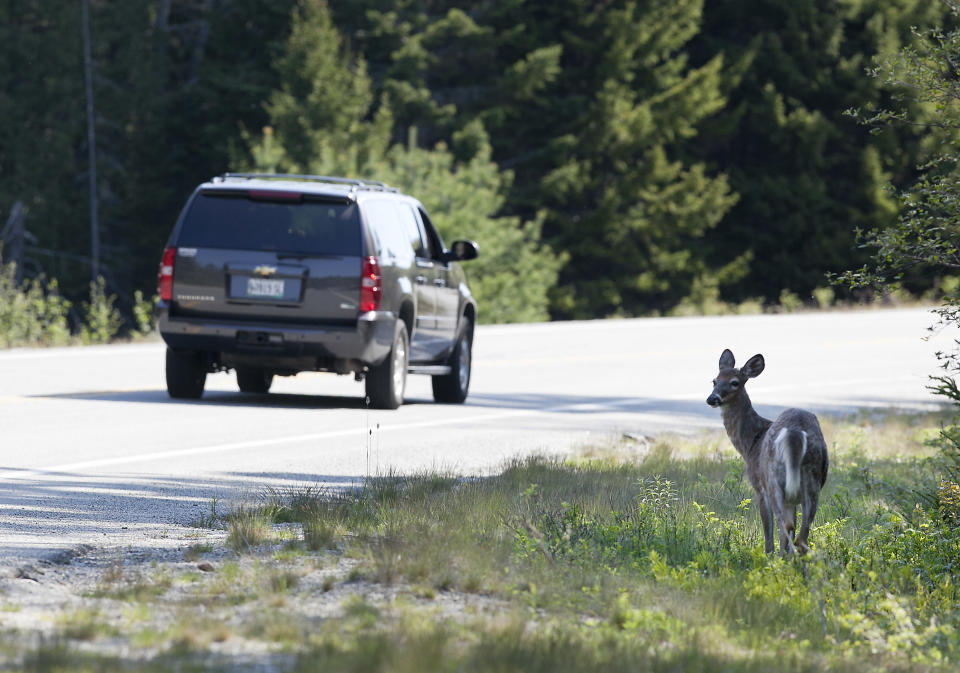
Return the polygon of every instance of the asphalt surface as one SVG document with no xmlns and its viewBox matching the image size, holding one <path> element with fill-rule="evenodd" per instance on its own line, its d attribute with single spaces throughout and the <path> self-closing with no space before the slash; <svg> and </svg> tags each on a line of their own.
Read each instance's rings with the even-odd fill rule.
<svg viewBox="0 0 960 673">
<path fill-rule="evenodd" d="M 846 414 L 864 410 L 934 410 L 940 403 L 925 389 L 936 370 L 935 352 L 950 348 L 957 331 L 927 332 L 936 319 L 925 309 L 731 317 L 619 320 L 480 327 L 475 339 L 472 391 L 466 405 L 434 405 L 427 377 L 410 377 L 407 404 L 395 412 L 364 409 L 362 384 L 326 373 L 277 379 L 270 395 L 237 393 L 233 374 L 210 375 L 203 400 L 188 402 L 169 400 L 164 386 L 163 343 L 0 351 L 0 567 L 9 569 L 83 545 L 156 548 L 183 545 L 191 539 L 190 526 L 210 516 L 274 491 L 342 486 L 359 482 L 369 475 L 444 470 L 461 474 L 489 474 L 514 457 L 536 453 L 561 453 L 627 433 L 640 436 L 720 427 L 719 412 L 704 404 L 721 350 L 729 346 L 741 363 L 758 351 L 765 355 L 767 370 L 747 388 L 759 412 L 772 416 L 787 406 L 803 406 L 823 413 Z"/>
</svg>

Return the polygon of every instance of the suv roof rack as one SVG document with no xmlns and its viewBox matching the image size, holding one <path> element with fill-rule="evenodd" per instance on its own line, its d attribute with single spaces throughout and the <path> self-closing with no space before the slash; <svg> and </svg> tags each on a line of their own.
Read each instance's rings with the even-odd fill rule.
<svg viewBox="0 0 960 673">
<path fill-rule="evenodd" d="M 359 189 L 400 193 L 399 189 L 390 186 L 383 182 L 371 180 L 364 180 L 338 177 L 301 174 L 255 173 L 233 173 L 229 172 L 213 178 L 213 182 L 220 182 L 229 179 L 288 179 L 303 180 L 351 186 L 355 191 Z"/>
</svg>

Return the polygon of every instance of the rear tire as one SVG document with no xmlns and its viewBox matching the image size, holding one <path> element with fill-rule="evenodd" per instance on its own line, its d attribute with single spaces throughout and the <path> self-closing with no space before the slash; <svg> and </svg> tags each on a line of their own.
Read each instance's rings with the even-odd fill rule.
<svg viewBox="0 0 960 673">
<path fill-rule="evenodd" d="M 199 399 L 203 393 L 207 372 L 201 354 L 194 352 L 180 352 L 167 348 L 166 353 L 166 381 L 168 393 L 171 398 L 188 399 Z"/>
<path fill-rule="evenodd" d="M 236 368 L 236 377 L 238 386 L 241 391 L 247 393 L 255 393 L 264 394 L 268 392 L 271 386 L 274 374 L 260 368 Z"/>
<path fill-rule="evenodd" d="M 465 317 L 462 330 L 449 361 L 451 370 L 449 374 L 432 376 L 432 385 L 434 400 L 439 403 L 456 404 L 462 404 L 468 396 L 472 365 L 472 343 L 473 333 L 472 322 Z"/>
<path fill-rule="evenodd" d="M 392 347 L 388 355 L 383 362 L 370 368 L 366 376 L 366 394 L 371 407 L 377 409 L 397 409 L 403 402 L 409 357 L 408 336 L 406 325 L 402 319 L 398 319 L 396 323 L 395 334 Z"/>
</svg>

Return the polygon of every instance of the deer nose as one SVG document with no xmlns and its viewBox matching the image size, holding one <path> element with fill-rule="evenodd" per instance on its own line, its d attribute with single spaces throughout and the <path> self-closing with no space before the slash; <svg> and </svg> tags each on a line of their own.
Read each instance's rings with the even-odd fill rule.
<svg viewBox="0 0 960 673">
<path fill-rule="evenodd" d="M 706 402 L 709 406 L 714 407 L 719 406 L 721 402 L 720 396 L 714 393 L 709 396 L 706 400 Z"/>
</svg>

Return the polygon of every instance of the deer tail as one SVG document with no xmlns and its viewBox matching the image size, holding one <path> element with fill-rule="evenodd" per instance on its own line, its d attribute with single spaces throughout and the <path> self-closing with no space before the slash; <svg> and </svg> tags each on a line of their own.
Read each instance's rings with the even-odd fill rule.
<svg viewBox="0 0 960 673">
<path fill-rule="evenodd" d="M 793 430 L 789 428 L 782 428 L 775 439 L 776 454 L 783 460 L 785 468 L 785 479 L 784 494 L 787 501 L 795 502 L 799 499 L 800 487 L 801 464 L 807 449 L 807 433 L 801 430 Z"/>
</svg>

